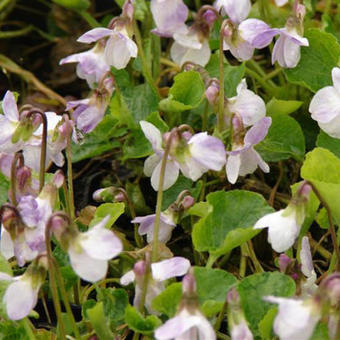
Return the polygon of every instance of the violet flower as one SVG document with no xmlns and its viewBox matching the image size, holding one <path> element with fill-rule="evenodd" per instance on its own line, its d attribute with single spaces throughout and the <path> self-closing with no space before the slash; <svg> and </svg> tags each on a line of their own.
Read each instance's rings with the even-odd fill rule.
<svg viewBox="0 0 340 340">
<path fill-rule="evenodd" d="M 174 257 L 162 261 L 151 264 L 151 269 L 152 277 L 150 277 L 148 284 L 145 302 L 145 306 L 149 313 L 154 314 L 158 314 L 152 307 L 152 300 L 164 290 L 164 281 L 177 276 L 182 276 L 186 274 L 190 267 L 190 262 L 186 259 L 182 257 Z M 146 261 L 139 261 L 134 265 L 134 269 L 122 276 L 120 281 L 122 285 L 127 285 L 135 281 L 136 282 L 135 291 L 135 295 L 133 304 L 137 308 L 139 307 L 143 284 L 144 284 L 144 278 L 146 271 Z"/>
<path fill-rule="evenodd" d="M 151 0 L 150 6 L 154 21 L 156 25 L 156 29 L 152 30 L 153 33 L 158 35 L 162 37 L 172 37 L 174 33 L 179 32 L 186 33 L 187 29 L 185 22 L 188 16 L 188 10 L 187 6 L 183 2 L 183 0 Z"/>
<path fill-rule="evenodd" d="M 306 277 L 306 281 L 302 285 L 302 290 L 303 294 L 310 295 L 315 292 L 318 286 L 314 283 L 316 283 L 317 276 L 313 266 L 312 255 L 310 247 L 309 239 L 306 235 L 302 239 L 300 255 L 301 266 L 301 270 L 305 277 Z"/>
<path fill-rule="evenodd" d="M 110 66 L 106 62 L 104 52 L 104 45 L 101 39 L 93 48 L 87 51 L 80 53 L 71 55 L 60 60 L 60 65 L 68 63 L 78 63 L 77 65 L 76 72 L 78 77 L 86 80 L 89 86 L 93 89 L 110 70 Z"/>
<path fill-rule="evenodd" d="M 226 170 L 228 181 L 233 184 L 236 183 L 238 177 L 253 173 L 257 168 L 259 166 L 263 172 L 269 172 L 269 167 L 268 165 L 254 148 L 254 146 L 263 140 L 267 134 L 271 123 L 271 117 L 264 117 L 246 132 L 244 139 L 238 140 L 235 137 L 232 146 L 232 151 L 227 151 L 228 158 L 227 156 Z M 237 131 L 240 124 L 239 119 L 236 115 L 233 119 L 234 135 L 242 131 Z"/>
<path fill-rule="evenodd" d="M 160 214 L 159 242 L 165 243 L 169 241 L 171 237 L 173 230 L 176 226 L 173 215 L 170 213 L 165 212 Z M 153 215 L 149 215 L 141 217 L 137 217 L 132 220 L 131 223 L 139 223 L 140 225 L 137 232 L 141 235 L 147 235 L 147 242 L 150 243 L 153 241 L 154 225 L 156 214 L 151 214 Z"/>
<path fill-rule="evenodd" d="M 218 139 L 204 132 L 193 135 L 187 131 L 177 136 L 177 140 L 173 142 L 166 165 L 164 180 L 163 190 L 167 189 L 175 183 L 179 175 L 179 170 L 181 170 L 183 175 L 195 181 L 209 170 L 220 171 L 225 162 L 225 149 L 223 143 Z M 155 153 L 147 158 L 144 164 L 144 172 L 146 176 L 151 176 L 151 184 L 154 189 L 158 190 L 159 179 L 160 173 L 162 156 L 164 152 L 162 144 L 162 136 L 160 132 L 155 126 L 150 123 L 145 121 L 141 121 L 140 125 L 146 137 L 151 143 Z"/>
<path fill-rule="evenodd" d="M 312 100 L 309 107 L 309 112 L 312 114 L 311 117 L 318 122 L 319 127 L 325 132 L 329 135 L 335 138 L 340 138 L 340 68 L 334 67 L 332 70 L 332 74 L 333 86 L 327 86 L 317 91 Z"/>
<path fill-rule="evenodd" d="M 96 282 L 105 278 L 108 268 L 108 261 L 115 257 L 124 249 L 121 241 L 111 230 L 104 228 L 111 217 L 107 216 L 104 219 L 84 233 L 78 232 L 69 243 L 67 251 L 70 258 L 71 265 L 76 274 L 84 280 L 91 282 Z"/>
<path fill-rule="evenodd" d="M 214 5 L 219 12 L 221 9 L 224 16 L 226 13 L 233 23 L 238 24 L 240 23 L 248 17 L 251 8 L 251 4 L 250 0 L 217 0 Z"/>
</svg>

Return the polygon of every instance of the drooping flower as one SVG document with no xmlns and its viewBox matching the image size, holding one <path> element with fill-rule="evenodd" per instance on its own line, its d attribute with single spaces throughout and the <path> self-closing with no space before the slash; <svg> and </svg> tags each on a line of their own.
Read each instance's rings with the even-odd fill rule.
<svg viewBox="0 0 340 340">
<path fill-rule="evenodd" d="M 47 268 L 46 264 L 42 263 L 47 261 L 42 258 L 29 266 L 24 274 L 20 276 L 13 277 L 5 273 L 0 273 L 0 280 L 10 281 L 10 283 L 5 292 L 3 300 L 8 318 L 12 320 L 20 320 L 27 316 L 30 313 L 37 303 L 39 290 L 45 279 Z"/>
<path fill-rule="evenodd" d="M 223 143 L 218 139 L 208 135 L 204 132 L 193 135 L 187 131 L 182 132 L 179 131 L 166 134 L 167 138 L 172 138 L 169 156 L 167 160 L 165 172 L 163 189 L 165 190 L 173 185 L 176 181 L 181 170 L 183 175 L 195 181 L 209 170 L 220 171 L 225 162 L 225 149 Z M 161 167 L 161 162 L 164 151 L 162 144 L 163 144 L 162 136 L 160 132 L 155 126 L 150 123 L 142 120 L 140 124 L 145 135 L 152 145 L 155 154 L 148 157 L 144 164 L 144 172 L 146 176 L 151 176 L 151 184 L 154 189 L 158 190 L 159 179 Z"/>
<path fill-rule="evenodd" d="M 340 138 L 340 68 L 336 67 L 332 69 L 332 74 L 333 86 L 327 86 L 317 91 L 312 100 L 309 107 L 309 111 L 312 115 L 311 117 L 318 122 L 321 129 L 329 135 L 335 138 Z"/>
<path fill-rule="evenodd" d="M 158 340 L 168 340 L 172 339 L 177 340 L 191 340 L 206 339 L 213 340 L 217 338 L 213 328 L 209 322 L 204 316 L 199 309 L 196 293 L 196 285 L 194 277 L 192 273 L 188 273 L 183 279 L 182 284 L 183 293 L 179 310 L 176 316 L 170 319 L 161 326 L 155 330 L 155 338 Z"/>
<path fill-rule="evenodd" d="M 300 300 L 288 298 L 283 298 L 272 296 L 268 296 L 263 299 L 269 302 L 279 304 L 279 310 L 274 322 L 274 330 L 281 340 L 293 340 L 291 339 L 308 340 L 312 335 L 315 327 L 321 316 L 321 311 L 317 302 L 312 298 L 304 300 Z"/>
<path fill-rule="evenodd" d="M 101 80 L 110 70 L 110 66 L 106 62 L 104 55 L 104 43 L 101 39 L 93 48 L 87 51 L 80 53 L 71 55 L 60 60 L 60 65 L 68 63 L 78 63 L 77 65 L 76 72 L 78 77 L 86 80 L 91 89 L 96 87 L 96 86 Z"/>
<path fill-rule="evenodd" d="M 175 223 L 173 214 L 169 212 L 165 212 L 160 214 L 159 241 L 165 243 L 169 241 L 171 237 L 173 229 L 176 227 L 176 223 Z M 153 241 L 154 225 L 156 214 L 151 214 L 153 215 L 149 215 L 141 217 L 137 217 L 132 220 L 131 223 L 139 223 L 140 225 L 138 231 L 139 235 L 147 235 L 147 242 L 150 243 Z"/>
<path fill-rule="evenodd" d="M 243 140 L 242 136 L 245 132 L 239 117 L 235 116 L 233 118 L 233 134 L 232 151 L 227 151 L 227 155 L 226 170 L 228 181 L 233 184 L 236 182 L 238 177 L 253 173 L 257 168 L 259 166 L 263 172 L 269 172 L 269 167 L 268 165 L 254 148 L 254 146 L 263 140 L 267 134 L 271 123 L 271 117 L 265 117 L 260 120 L 246 132 Z"/>
<path fill-rule="evenodd" d="M 103 118 L 108 105 L 112 94 L 114 89 L 113 80 L 110 76 L 105 79 L 102 82 L 92 93 L 89 98 L 73 101 L 68 101 L 66 110 L 74 109 L 73 115 L 77 128 L 84 133 L 88 133 L 95 129 L 95 128 Z"/>
<path fill-rule="evenodd" d="M 268 214 L 259 219 L 254 226 L 255 229 L 259 229 L 268 228 L 268 241 L 276 252 L 283 252 L 289 249 L 294 243 L 299 234 L 300 230 L 305 218 L 305 206 L 308 199 L 311 188 L 307 183 L 302 183 L 295 196 L 286 208 L 273 213 Z"/>
<path fill-rule="evenodd" d="M 186 274 L 190 267 L 190 262 L 186 259 L 182 257 L 174 257 L 162 261 L 151 264 L 151 270 L 152 276 L 149 280 L 147 290 L 145 301 L 145 306 L 149 313 L 156 314 L 158 313 L 152 308 L 152 300 L 164 290 L 164 281 L 177 276 L 182 276 Z M 146 273 L 146 261 L 139 261 L 134 265 L 134 269 L 123 275 L 120 281 L 122 285 L 127 285 L 135 281 L 136 283 L 135 289 L 134 306 L 138 308 L 140 303 L 142 289 L 144 282 L 144 277 Z"/>
<path fill-rule="evenodd" d="M 131 29 L 133 14 L 133 6 L 130 0 L 126 0 L 126 1 L 123 7 L 123 11 L 121 16 L 113 19 L 110 24 L 111 28 L 94 28 L 84 34 L 78 38 L 78 42 L 85 43 L 92 43 L 107 37 L 104 53 L 104 58 L 107 65 L 113 66 L 117 69 L 122 69 L 126 67 L 131 58 L 137 58 L 137 46 L 131 38 L 132 34 Z"/>
<path fill-rule="evenodd" d="M 272 55 L 272 62 L 273 64 L 277 61 L 280 66 L 286 68 L 294 68 L 298 63 L 300 59 L 300 52 L 301 46 L 309 46 L 308 39 L 303 37 L 303 20 L 305 13 L 305 6 L 298 4 L 294 11 L 294 15 L 290 17 L 287 21 L 286 26 L 278 31 L 280 35 L 275 43 Z"/>
<path fill-rule="evenodd" d="M 187 6 L 183 2 L 183 0 L 151 0 L 150 6 L 153 17 L 156 24 L 156 29 L 152 30 L 152 32 L 160 36 L 165 37 L 172 37 L 174 33 L 179 32 L 186 32 L 187 28 L 185 22 L 188 16 L 188 10 Z"/>
<path fill-rule="evenodd" d="M 247 88 L 247 84 L 244 78 L 236 88 L 237 94 L 235 97 L 229 98 L 227 104 L 229 112 L 236 114 L 242 118 L 243 125 L 246 127 L 253 125 L 260 120 L 265 117 L 266 113 L 266 107 L 263 99 L 252 91 Z M 227 122 L 229 125 L 230 117 L 226 117 Z"/>
<path fill-rule="evenodd" d="M 67 251 L 70 258 L 71 265 L 76 274 L 80 276 L 84 280 L 91 282 L 96 282 L 105 278 L 108 268 L 108 261 L 117 256 L 123 249 L 122 242 L 112 231 L 105 228 L 111 216 L 107 216 L 101 221 L 92 227 L 87 231 L 82 233 L 77 231 L 75 235 L 72 235 L 71 240 L 68 244 L 68 248 Z"/>
<path fill-rule="evenodd" d="M 313 264 L 311 251 L 308 237 L 304 236 L 302 239 L 300 255 L 301 266 L 301 270 L 304 275 L 306 278 L 306 282 L 302 284 L 302 289 L 303 293 L 307 294 L 311 294 L 312 293 L 317 289 L 317 285 L 315 284 L 317 277 L 314 268 Z"/>
</svg>

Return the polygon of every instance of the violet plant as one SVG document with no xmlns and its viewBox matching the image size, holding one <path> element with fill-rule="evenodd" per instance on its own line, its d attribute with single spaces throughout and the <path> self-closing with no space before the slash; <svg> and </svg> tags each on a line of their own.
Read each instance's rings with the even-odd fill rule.
<svg viewBox="0 0 340 340">
<path fill-rule="evenodd" d="M 17 74 L 47 95 L 48 109 L 41 102 L 26 104 L 25 92 L 9 85 L 2 97 L 0 117 L 0 218 L 1 222 L 0 259 L 0 338 L 102 340 L 118 339 L 281 340 L 340 339 L 340 197 L 340 91 L 338 1 L 270 0 L 194 0 L 116 0 L 114 11 L 105 17 L 96 16 L 88 0 L 55 1 L 55 6 L 85 19 L 90 27 L 76 38 L 83 48 L 63 55 L 59 63 L 61 68 L 74 64 L 76 94 L 63 97 L 11 61 L 0 64 L 5 71 Z"/>
</svg>

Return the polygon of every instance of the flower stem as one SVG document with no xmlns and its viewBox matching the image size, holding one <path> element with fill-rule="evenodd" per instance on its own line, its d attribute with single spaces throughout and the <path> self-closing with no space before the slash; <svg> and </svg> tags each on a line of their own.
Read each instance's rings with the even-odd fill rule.
<svg viewBox="0 0 340 340">
<path fill-rule="evenodd" d="M 78 11 L 79 14 L 90 26 L 92 28 L 100 27 L 101 26 L 99 22 L 87 12 L 85 11 Z"/>
<path fill-rule="evenodd" d="M 268 84 L 264 79 L 263 76 L 260 75 L 256 72 L 246 67 L 246 73 L 251 77 L 255 79 L 263 88 L 268 94 L 269 95 L 273 97 L 275 96 L 276 89 Z"/>
<path fill-rule="evenodd" d="M 211 254 L 209 254 L 209 257 L 205 267 L 208 268 L 212 268 L 213 264 L 214 264 L 218 257 L 218 256 Z"/>
<path fill-rule="evenodd" d="M 160 219 L 163 197 L 163 188 L 166 166 L 167 161 L 173 137 L 176 132 L 177 134 L 177 129 L 173 129 L 170 133 L 164 152 L 161 163 L 160 175 L 159 180 L 158 190 L 157 194 L 156 211 L 154 226 L 153 239 L 152 254 L 151 258 L 152 262 L 156 262 L 158 259 L 159 236 L 160 223 Z"/>
<path fill-rule="evenodd" d="M 225 315 L 227 309 L 228 303 L 226 300 L 225 303 L 224 303 L 222 308 L 219 314 L 216 322 L 214 326 L 215 331 L 218 331 L 220 328 Z"/>
<path fill-rule="evenodd" d="M 68 199 L 70 214 L 71 220 L 74 220 L 75 216 L 74 196 L 73 183 L 72 159 L 71 138 L 71 134 L 68 134 L 67 141 L 66 153 L 67 157 L 67 172 L 68 192 Z"/>
<path fill-rule="evenodd" d="M 20 161 L 19 166 L 21 162 L 21 166 L 22 165 L 24 164 L 24 160 L 23 156 L 21 152 L 19 152 L 15 153 L 15 154 L 11 164 L 11 170 L 10 174 L 11 174 L 10 178 L 11 188 L 10 192 L 12 204 L 15 206 L 17 205 L 16 194 L 16 187 L 17 173 L 17 169 L 18 161 Z"/>
<path fill-rule="evenodd" d="M 314 185 L 313 183 L 308 181 L 308 183 L 312 188 L 313 191 L 319 200 L 320 202 L 324 207 L 326 209 L 329 222 L 330 231 L 334 250 L 335 252 L 337 261 L 336 262 L 336 270 L 339 271 L 340 269 L 340 251 L 336 233 L 330 208 L 327 202 L 325 201 L 320 193 Z"/>
<path fill-rule="evenodd" d="M 227 21 L 224 21 L 221 26 L 220 32 L 219 49 L 219 93 L 218 110 L 218 114 L 217 127 L 219 132 L 222 132 L 224 129 L 224 58 L 223 47 L 224 29 L 226 25 Z"/>
<path fill-rule="evenodd" d="M 52 297 L 58 322 L 60 333 L 61 339 L 66 340 L 66 335 L 65 328 L 62 317 L 61 305 L 59 300 L 55 274 L 53 260 L 53 256 L 50 241 L 52 223 L 54 216 L 53 214 L 49 219 L 45 231 L 45 240 L 46 248 L 48 263 L 49 271 L 48 269 L 49 275 L 49 281 L 52 294 Z"/>
<path fill-rule="evenodd" d="M 159 97 L 158 90 L 156 85 L 154 81 L 150 70 L 146 58 L 143 47 L 142 39 L 136 20 L 133 20 L 133 27 L 138 48 L 139 55 L 141 59 L 143 71 L 143 76 L 144 74 L 145 79 L 155 94 Z"/>
<path fill-rule="evenodd" d="M 29 340 L 36 340 L 36 338 L 32 330 L 31 325 L 31 324 L 28 318 L 24 318 L 22 321 L 22 323 L 25 329 L 26 333 L 27 337 L 28 335 Z"/>
</svg>

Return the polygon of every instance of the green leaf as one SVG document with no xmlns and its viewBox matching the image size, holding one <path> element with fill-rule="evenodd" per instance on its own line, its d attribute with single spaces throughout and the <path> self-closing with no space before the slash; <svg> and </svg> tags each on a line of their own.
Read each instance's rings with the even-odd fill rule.
<svg viewBox="0 0 340 340">
<path fill-rule="evenodd" d="M 126 128 L 117 128 L 117 121 L 111 115 L 106 115 L 102 121 L 98 125 L 95 130 L 90 133 L 85 135 L 82 143 L 78 144 L 72 143 L 72 162 L 77 162 L 86 159 L 101 155 L 105 152 L 112 150 L 115 148 L 120 147 L 120 142 L 117 140 L 112 140 L 116 137 L 118 137 L 125 133 L 126 133 Z"/>
<path fill-rule="evenodd" d="M 148 8 L 146 4 L 145 0 L 135 0 L 134 5 L 134 11 L 135 9 L 134 16 L 135 18 L 140 21 L 144 21 L 148 13 Z"/>
<path fill-rule="evenodd" d="M 301 128 L 298 122 L 294 118 L 284 115 L 276 114 L 272 116 L 272 123 L 269 129 L 268 134 L 264 140 L 256 146 L 256 149 L 267 162 L 275 162 L 286 159 L 293 158 L 300 161 L 303 159 L 305 151 L 305 139 Z"/>
<path fill-rule="evenodd" d="M 192 109 L 198 107 L 204 97 L 205 87 L 201 76 L 198 72 L 194 71 L 189 71 L 180 73 L 174 77 L 174 83 L 170 89 L 168 98 L 162 100 L 159 104 L 160 110 L 167 112 L 180 112 Z"/>
<path fill-rule="evenodd" d="M 145 120 L 151 123 L 155 126 L 163 133 L 167 132 L 169 129 L 169 127 L 160 116 L 158 111 L 154 111 L 156 112 L 152 112 Z"/>
<path fill-rule="evenodd" d="M 274 307 L 267 312 L 263 319 L 259 322 L 258 326 L 261 337 L 264 340 L 271 340 L 273 335 L 272 328 L 273 323 L 278 309 L 277 307 Z"/>
<path fill-rule="evenodd" d="M 123 146 L 123 161 L 124 161 L 128 159 L 133 159 L 146 157 L 153 153 L 153 151 L 150 143 L 146 138 L 143 132 L 140 127 L 136 128 L 138 129 L 132 130 L 130 135 L 125 142 Z"/>
<path fill-rule="evenodd" d="M 316 145 L 320 147 L 325 148 L 329 150 L 335 154 L 339 159 L 340 157 L 340 139 L 334 138 L 328 135 L 324 132 L 321 129 L 320 132 L 317 138 Z"/>
<path fill-rule="evenodd" d="M 326 149 L 317 147 L 311 152 L 307 153 L 305 161 L 301 169 L 301 177 L 312 182 L 320 193 L 322 197 L 329 206 L 337 224 L 340 225 L 340 211 L 339 207 L 340 203 L 340 199 L 339 195 L 340 189 L 340 159 L 335 156 L 332 152 Z"/>
<path fill-rule="evenodd" d="M 151 335 L 155 329 L 161 325 L 162 323 L 160 319 L 153 315 L 148 316 L 144 318 L 135 308 L 131 306 L 127 306 L 126 310 L 125 311 L 125 321 L 129 327 L 131 329 L 136 332 L 146 335 Z"/>
<path fill-rule="evenodd" d="M 4 175 L 0 173 L 0 206 L 8 201 L 8 194 L 9 186 L 10 186 L 9 182 Z"/>
<path fill-rule="evenodd" d="M 129 305 L 129 298 L 127 292 L 123 289 L 105 288 L 107 289 L 100 289 L 100 299 L 103 303 L 104 309 L 104 313 L 110 322 L 111 326 L 116 327 L 124 320 L 126 307 Z"/>
<path fill-rule="evenodd" d="M 194 267 L 194 274 L 196 279 L 197 289 L 198 298 L 203 311 L 207 317 L 211 317 L 217 313 L 221 310 L 226 300 L 227 292 L 237 283 L 237 279 L 231 274 L 224 270 L 218 269 L 214 269 L 202 267 Z"/>
<path fill-rule="evenodd" d="M 309 42 L 309 47 L 301 47 L 301 57 L 300 61 L 296 67 L 292 69 L 285 69 L 285 74 L 290 82 L 304 86 L 315 92 L 324 87 L 332 84 L 331 73 L 332 68 L 338 65 L 340 52 L 340 46 L 338 43 L 336 38 L 331 34 L 313 28 L 306 31 L 305 36 Z"/>
<path fill-rule="evenodd" d="M 303 103 L 302 101 L 288 100 L 281 100 L 277 99 L 274 97 L 267 103 L 266 108 L 267 114 L 268 116 L 272 116 L 278 114 L 288 115 L 296 111 L 300 108 Z"/>
<path fill-rule="evenodd" d="M 99 302 L 92 308 L 87 309 L 87 314 L 92 325 L 96 333 L 100 340 L 110 340 L 114 339 L 114 337 L 110 329 L 105 315 L 104 312 L 103 302 Z"/>
<path fill-rule="evenodd" d="M 88 9 L 90 5 L 90 1 L 88 0 L 51 0 L 55 3 L 68 9 L 74 10 L 78 12 L 83 11 Z"/>
<path fill-rule="evenodd" d="M 269 310 L 273 308 L 273 304 L 264 301 L 262 297 L 270 295 L 284 297 L 292 296 L 295 292 L 295 284 L 293 278 L 278 272 L 266 272 L 248 276 L 241 281 L 238 286 L 238 291 L 240 295 L 242 307 L 251 329 L 257 338 L 259 334 L 258 324 L 265 316 Z"/>
<path fill-rule="evenodd" d="M 152 307 L 157 311 L 166 315 L 170 318 L 174 316 L 176 312 L 182 296 L 182 283 L 177 282 L 172 284 L 171 284 L 162 292 L 156 297 L 153 299 L 152 303 Z"/>
<path fill-rule="evenodd" d="M 18 339 L 25 340 L 29 340 L 29 338 L 27 334 L 26 333 L 24 326 L 22 322 L 16 322 L 4 320 L 2 320 L 0 324 L 0 340 L 13 340 Z"/>
<path fill-rule="evenodd" d="M 329 340 L 329 336 L 328 329 L 327 325 L 324 323 L 319 323 L 316 327 L 312 336 L 310 339 L 311 340 Z"/>
<path fill-rule="evenodd" d="M 193 186 L 193 181 L 183 176 L 179 176 L 179 177 L 174 185 L 165 191 L 164 191 L 163 195 L 162 210 L 164 210 L 168 208 L 171 204 L 175 202 L 179 194 L 184 190 L 191 190 Z"/>
<path fill-rule="evenodd" d="M 256 235 L 260 231 L 252 229 L 254 225 L 259 218 L 273 211 L 273 210 L 266 202 L 262 196 L 256 193 L 243 190 L 219 191 L 212 193 L 207 196 L 207 201 L 212 207 L 212 212 L 195 224 L 192 236 L 195 249 L 199 251 L 208 251 L 217 256 L 224 254 L 239 246 Z"/>
<path fill-rule="evenodd" d="M 320 228 L 325 229 L 327 230 L 329 227 L 329 221 L 327 211 L 325 208 L 322 208 L 319 212 L 316 218 L 316 222 L 319 224 Z"/>
<path fill-rule="evenodd" d="M 108 215 L 110 216 L 110 218 L 105 227 L 110 228 L 120 216 L 124 213 L 125 209 L 125 204 L 123 203 L 104 203 L 99 206 L 96 210 L 94 217 L 91 221 L 90 225 L 89 226 L 91 227 L 95 225 Z"/>
<path fill-rule="evenodd" d="M 5 274 L 13 275 L 12 269 L 10 264 L 9 263 L 1 253 L 0 254 L 0 272 L 7 273 Z"/>
<path fill-rule="evenodd" d="M 236 96 L 236 89 L 238 85 L 244 77 L 245 71 L 245 64 L 243 63 L 238 66 L 232 66 L 224 59 L 224 85 L 225 95 L 229 98 Z M 219 53 L 218 51 L 212 55 L 209 62 L 206 66 L 206 70 L 207 70 L 210 76 L 219 79 Z"/>
</svg>

